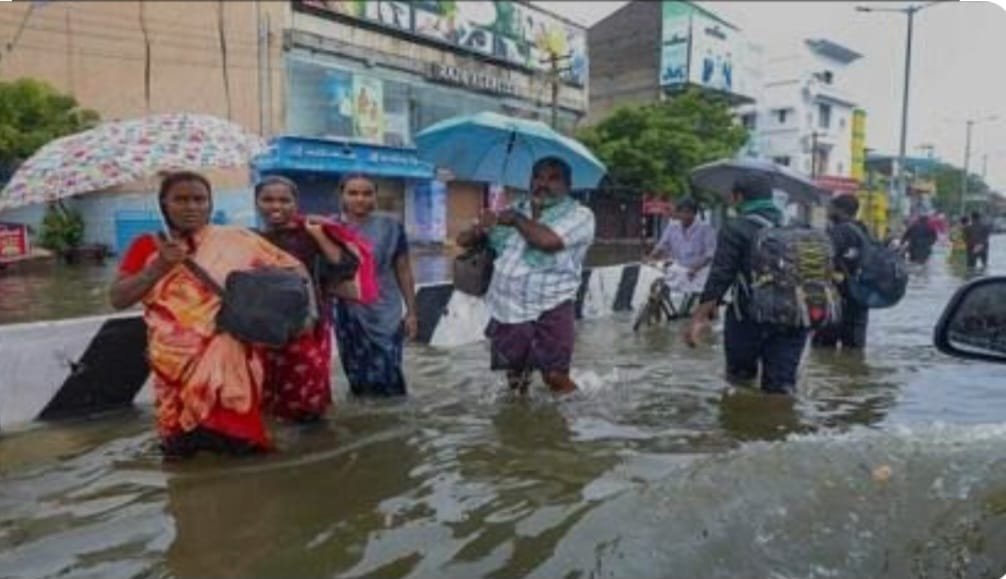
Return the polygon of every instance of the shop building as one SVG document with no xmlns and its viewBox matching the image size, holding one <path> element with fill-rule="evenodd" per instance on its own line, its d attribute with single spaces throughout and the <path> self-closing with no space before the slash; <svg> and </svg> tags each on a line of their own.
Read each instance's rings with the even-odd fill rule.
<svg viewBox="0 0 1006 579">
<path fill-rule="evenodd" d="M 256 223 L 250 180 L 258 175 L 279 173 L 293 177 L 304 190 L 306 208 L 336 209 L 335 185 L 347 172 L 365 172 L 377 178 L 381 209 L 401 217 L 415 241 L 444 242 L 468 224 L 486 202 L 489 183 L 464 183 L 417 160 L 414 134 L 433 123 L 452 116 L 491 111 L 549 122 L 553 111 L 553 78 L 559 78 L 554 110 L 559 130 L 570 131 L 583 121 L 587 112 L 587 32 L 576 24 L 522 2 L 492 2 L 286 0 L 271 2 L 0 2 L 0 34 L 18 39 L 4 55 L 0 79 L 37 78 L 75 96 L 81 106 L 97 110 L 104 121 L 167 112 L 207 113 L 230 119 L 273 140 L 270 152 L 254 166 L 212 173 L 219 221 L 247 225 Z M 88 242 L 102 243 L 120 252 L 137 233 L 159 227 L 153 179 L 69 200 L 85 215 Z M 36 206 L 0 214 L 0 220 L 39 225 L 45 208 Z M 549 57 L 555 53 L 559 72 L 552 75 Z"/>
<path fill-rule="evenodd" d="M 558 75 L 557 129 L 569 132 L 587 115 L 587 53 L 585 29 L 524 3 L 476 1 L 452 3 L 424 2 L 344 2 L 297 0 L 292 3 L 289 24 L 283 38 L 286 79 L 285 134 L 312 139 L 305 151 L 326 151 L 328 162 L 309 171 L 284 162 L 282 155 L 256 168 L 261 173 L 284 173 L 307 185 L 306 204 L 332 207 L 336 182 L 349 171 L 374 172 L 381 163 L 358 163 L 364 158 L 396 159 L 380 168 L 379 207 L 404 219 L 409 236 L 418 241 L 443 242 L 453 238 L 487 205 L 490 183 L 462 182 L 417 161 L 414 146 L 415 133 L 448 117 L 490 111 L 549 122 L 552 112 L 552 78 Z M 564 55 L 559 75 L 550 74 L 549 54 Z"/>
</svg>

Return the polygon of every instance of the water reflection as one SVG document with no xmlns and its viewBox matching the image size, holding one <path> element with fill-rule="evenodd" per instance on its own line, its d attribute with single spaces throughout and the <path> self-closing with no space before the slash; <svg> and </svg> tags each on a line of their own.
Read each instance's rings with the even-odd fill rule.
<svg viewBox="0 0 1006 579">
<path fill-rule="evenodd" d="M 174 521 L 176 536 L 167 552 L 167 564 L 172 574 L 183 577 L 230 576 L 321 576 L 349 568 L 363 557 L 365 546 L 381 535 L 384 529 L 402 524 L 417 513 L 383 514 L 379 507 L 383 500 L 405 494 L 415 486 L 410 473 L 420 463 L 419 454 L 410 439 L 415 433 L 394 413 L 379 413 L 345 417 L 336 428 L 327 423 L 306 428 L 290 427 L 285 433 L 285 453 L 260 461 L 205 457 L 170 469 L 168 477 L 167 512 Z"/>
</svg>

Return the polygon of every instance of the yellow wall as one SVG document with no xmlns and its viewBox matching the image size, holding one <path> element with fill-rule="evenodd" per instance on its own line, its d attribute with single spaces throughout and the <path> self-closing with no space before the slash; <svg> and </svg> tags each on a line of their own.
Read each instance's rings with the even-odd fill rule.
<svg viewBox="0 0 1006 579">
<path fill-rule="evenodd" d="M 861 182 L 865 180 L 865 131 L 866 113 L 861 109 L 857 109 L 853 111 L 852 124 L 852 142 L 851 140 L 852 153 L 851 178 Z"/>
<path fill-rule="evenodd" d="M 871 232 L 876 238 L 881 239 L 887 235 L 888 223 L 888 200 L 886 192 L 882 190 L 878 190 L 870 191 L 862 190 L 857 193 L 860 205 L 859 219 L 869 228 Z"/>
</svg>

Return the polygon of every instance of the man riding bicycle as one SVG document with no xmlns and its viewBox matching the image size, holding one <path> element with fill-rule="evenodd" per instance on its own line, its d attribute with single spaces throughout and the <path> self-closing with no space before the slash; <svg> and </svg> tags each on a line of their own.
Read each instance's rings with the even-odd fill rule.
<svg viewBox="0 0 1006 579">
<path fill-rule="evenodd" d="M 699 208 L 697 202 L 691 198 L 684 198 L 676 204 L 675 215 L 676 220 L 668 224 L 659 240 L 646 259 L 650 261 L 665 260 L 665 283 L 671 291 L 683 293 L 686 297 L 679 315 L 687 315 L 693 304 L 694 297 L 702 292 L 716 248 L 716 232 L 710 224 L 698 220 Z"/>
</svg>

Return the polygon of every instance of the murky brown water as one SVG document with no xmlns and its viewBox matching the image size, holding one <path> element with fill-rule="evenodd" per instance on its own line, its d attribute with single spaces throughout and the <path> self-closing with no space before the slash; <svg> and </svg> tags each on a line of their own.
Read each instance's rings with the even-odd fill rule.
<svg viewBox="0 0 1006 579">
<path fill-rule="evenodd" d="M 915 276 L 903 305 L 874 315 L 867 355 L 811 353 L 798 398 L 788 400 L 724 388 L 720 346 L 688 350 L 664 327 L 633 334 L 629 315 L 580 324 L 574 372 L 585 392 L 559 403 L 538 390 L 528 401 L 502 395 L 502 382 L 488 373 L 488 353 L 483 344 L 452 350 L 412 347 L 406 356 L 412 396 L 401 402 L 367 403 L 341 399 L 329 422 L 312 428 L 277 427 L 281 452 L 267 458 L 240 460 L 207 457 L 164 467 L 156 454 L 149 409 L 79 423 L 42 426 L 0 438 L 0 577 L 559 577 L 1000 577 L 1006 570 L 1006 473 L 1003 366 L 955 361 L 931 348 L 931 328 L 961 276 L 947 269 L 942 253 Z M 1006 243 L 995 241 L 992 270 L 1006 273 Z"/>
</svg>

